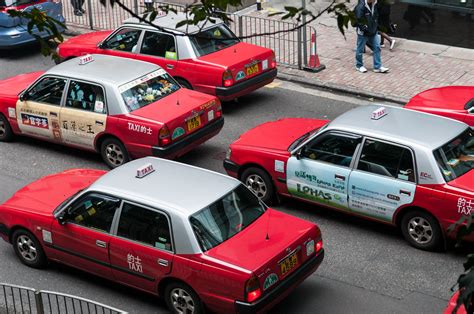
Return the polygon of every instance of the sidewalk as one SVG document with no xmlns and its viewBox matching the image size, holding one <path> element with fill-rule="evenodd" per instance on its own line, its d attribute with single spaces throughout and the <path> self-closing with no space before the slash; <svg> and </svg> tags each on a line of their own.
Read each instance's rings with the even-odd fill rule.
<svg viewBox="0 0 474 314">
<path fill-rule="evenodd" d="M 346 40 L 337 27 L 336 19 L 325 14 L 312 23 L 317 32 L 317 51 L 321 62 L 327 68 L 319 73 L 315 73 L 279 66 L 279 78 L 310 85 L 371 97 L 385 99 L 396 102 L 405 103 L 416 94 L 430 88 L 449 85 L 474 85 L 474 50 L 396 38 L 396 43 L 392 52 L 387 48 L 382 48 L 382 57 L 383 65 L 390 68 L 390 72 L 385 74 L 373 73 L 373 59 L 370 50 L 364 56 L 364 64 L 368 69 L 368 73 L 360 73 L 355 70 L 355 52 L 356 34 L 354 28 L 350 27 L 346 32 Z M 266 16 L 271 12 L 283 9 L 273 0 L 272 4 L 266 3 L 263 11 L 255 11 L 246 13 L 255 16 Z M 318 6 L 314 4 L 307 9 L 318 10 Z M 326 3 L 318 2 L 320 7 Z"/>
</svg>

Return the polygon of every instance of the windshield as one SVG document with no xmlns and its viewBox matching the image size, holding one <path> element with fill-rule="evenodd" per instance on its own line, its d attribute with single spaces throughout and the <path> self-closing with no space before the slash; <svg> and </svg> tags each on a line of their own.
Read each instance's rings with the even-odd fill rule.
<svg viewBox="0 0 474 314">
<path fill-rule="evenodd" d="M 176 81 L 167 73 L 162 68 L 121 86 L 119 90 L 126 105 L 129 112 L 133 111 L 146 106 L 163 98 L 179 89 L 180 87 Z"/>
<path fill-rule="evenodd" d="M 195 235 L 203 251 L 207 251 L 212 248 L 222 243 L 243 230 L 263 214 L 265 210 L 264 206 L 259 200 L 248 188 L 241 184 L 234 190 L 220 199 L 190 217 L 190 221 Z"/>
<path fill-rule="evenodd" d="M 474 168 L 474 132 L 472 129 L 468 129 L 460 135 L 440 148 L 434 151 L 434 155 L 440 169 L 446 181 L 448 182 L 461 176 L 468 172 Z"/>
<path fill-rule="evenodd" d="M 297 139 L 289 146 L 288 151 L 292 151 L 293 150 L 300 144 L 311 136 L 319 131 L 322 131 L 330 124 L 328 123 L 323 126 L 319 128 L 317 128 L 311 131 L 306 133 Z"/>
<path fill-rule="evenodd" d="M 190 36 L 190 40 L 194 50 L 197 56 L 203 56 L 224 49 L 233 45 L 237 44 L 239 41 L 229 28 L 223 24 L 219 24 L 199 33 L 195 35 Z"/>
</svg>

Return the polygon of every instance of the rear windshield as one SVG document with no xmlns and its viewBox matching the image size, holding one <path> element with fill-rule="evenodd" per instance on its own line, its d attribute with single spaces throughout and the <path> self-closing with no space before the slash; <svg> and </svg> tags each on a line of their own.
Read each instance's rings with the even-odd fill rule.
<svg viewBox="0 0 474 314">
<path fill-rule="evenodd" d="M 440 169 L 446 181 L 448 182 L 457 178 L 460 177 L 474 168 L 474 132 L 472 129 L 468 129 L 460 135 L 440 148 L 434 151 L 434 155 Z"/>
<path fill-rule="evenodd" d="M 119 92 L 120 92 L 129 112 L 133 111 L 146 106 L 167 96 L 180 88 L 179 84 L 167 73 L 162 68 L 130 82 L 119 87 Z"/>
<path fill-rule="evenodd" d="M 259 200 L 248 188 L 241 184 L 234 190 L 220 199 L 190 217 L 190 222 L 197 240 L 203 251 L 207 251 L 212 248 L 227 240 L 247 227 L 264 213 L 265 209 L 264 205 Z"/>
<path fill-rule="evenodd" d="M 201 56 L 209 54 L 226 48 L 236 44 L 240 41 L 225 24 L 219 24 L 208 29 L 190 37 L 190 41 L 197 56 Z"/>
</svg>

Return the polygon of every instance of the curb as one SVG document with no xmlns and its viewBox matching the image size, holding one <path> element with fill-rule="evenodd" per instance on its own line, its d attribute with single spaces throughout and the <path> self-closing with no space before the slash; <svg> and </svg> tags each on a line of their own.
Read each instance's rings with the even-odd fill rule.
<svg viewBox="0 0 474 314">
<path fill-rule="evenodd" d="M 361 97 L 372 98 L 383 101 L 386 101 L 402 105 L 406 104 L 410 100 L 404 98 L 393 96 L 389 96 L 379 93 L 370 93 L 362 91 L 358 89 L 346 86 L 340 84 L 328 83 L 320 81 L 314 80 L 309 80 L 304 77 L 286 73 L 284 71 L 285 67 L 280 66 L 278 69 L 278 73 L 277 78 L 284 81 L 294 82 L 302 85 L 314 88 L 323 89 L 328 89 L 336 92 L 348 94 Z"/>
</svg>

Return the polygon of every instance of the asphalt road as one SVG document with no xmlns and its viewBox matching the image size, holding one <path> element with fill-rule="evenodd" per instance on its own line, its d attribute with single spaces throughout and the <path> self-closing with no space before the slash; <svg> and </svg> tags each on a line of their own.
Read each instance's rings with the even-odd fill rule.
<svg viewBox="0 0 474 314">
<path fill-rule="evenodd" d="M 451 248 L 446 252 L 438 253 L 424 252 L 410 247 L 396 229 L 315 206 L 285 199 L 277 209 L 317 223 L 322 229 L 326 254 L 325 259 L 319 269 L 273 310 L 275 313 L 439 313 L 444 309 L 451 294 L 450 289 L 461 272 L 466 250 Z M 236 139 L 241 133 L 263 122 L 286 117 L 308 117 L 332 119 L 344 111 L 371 101 L 306 88 L 286 82 L 278 81 L 270 86 L 241 99 L 236 103 L 226 103 L 223 108 L 226 119 L 224 128 L 218 136 L 180 159 L 180 161 L 224 173 L 222 162 L 229 143 Z M 163 302 L 149 295 L 110 282 L 64 266 L 53 264 L 48 269 L 40 271 L 26 267 L 18 261 L 10 245 L 0 240 L 0 282 L 9 283 L 81 296 L 134 313 L 166 313 L 166 308 Z M 21 187 L 45 175 L 66 169 L 84 167 L 106 169 L 99 155 L 25 138 L 17 138 L 13 143 L 0 143 L 0 204 Z M 20 50 L 0 53 L 0 79 L 21 73 L 49 68 L 53 63 L 39 54 L 34 47 Z"/>
</svg>

